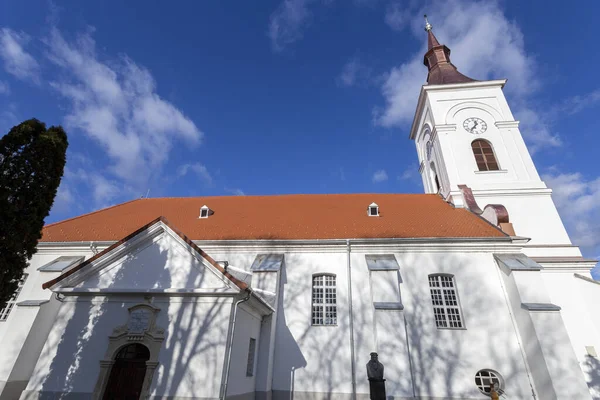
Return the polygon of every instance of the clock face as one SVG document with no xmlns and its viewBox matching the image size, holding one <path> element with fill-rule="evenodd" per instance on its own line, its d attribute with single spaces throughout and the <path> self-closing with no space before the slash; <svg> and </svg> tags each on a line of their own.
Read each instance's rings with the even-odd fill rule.
<svg viewBox="0 0 600 400">
<path fill-rule="evenodd" d="M 473 134 L 480 134 L 484 133 L 487 129 L 487 124 L 482 120 L 476 117 L 472 117 L 467 119 L 463 122 L 463 126 L 466 131 Z"/>
</svg>

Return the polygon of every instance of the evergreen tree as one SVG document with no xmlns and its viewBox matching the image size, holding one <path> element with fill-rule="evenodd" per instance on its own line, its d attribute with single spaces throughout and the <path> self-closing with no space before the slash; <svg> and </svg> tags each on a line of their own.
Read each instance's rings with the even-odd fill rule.
<svg viewBox="0 0 600 400">
<path fill-rule="evenodd" d="M 51 127 L 47 130 L 45 124 L 35 119 L 30 119 L 12 128 L 9 133 L 0 139 L 0 308 L 4 307 L 15 291 L 29 260 L 36 251 L 37 242 L 40 238 L 45 218 L 49 213 L 62 177 L 66 160 L 67 137 L 62 127 Z"/>
</svg>

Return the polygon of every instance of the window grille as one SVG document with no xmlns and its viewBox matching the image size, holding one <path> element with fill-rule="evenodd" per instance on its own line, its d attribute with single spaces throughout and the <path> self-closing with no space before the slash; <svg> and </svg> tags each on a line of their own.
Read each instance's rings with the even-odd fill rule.
<svg viewBox="0 0 600 400">
<path fill-rule="evenodd" d="M 487 171 L 500 170 L 492 148 L 490 143 L 488 141 L 481 139 L 477 139 L 472 142 L 472 148 L 479 171 Z"/>
<path fill-rule="evenodd" d="M 464 326 L 460 310 L 460 307 L 454 281 L 454 277 L 450 275 L 429 275 L 429 284 L 436 325 L 439 328 L 463 328 Z"/>
<path fill-rule="evenodd" d="M 24 274 L 20 281 L 14 294 L 6 304 L 5 307 L 0 310 L 0 322 L 6 321 L 16 302 L 18 296 L 23 287 L 24 283 L 27 278 L 28 274 Z"/>
<path fill-rule="evenodd" d="M 497 393 L 500 395 L 504 394 L 504 381 L 500 375 L 496 372 L 488 369 L 484 369 L 477 372 L 475 376 L 475 382 L 477 387 L 481 393 L 488 395 L 490 394 L 492 385 L 495 385 Z"/>
<path fill-rule="evenodd" d="M 312 298 L 312 325 L 337 325 L 337 304 L 336 281 L 335 275 L 313 275 Z"/>
<path fill-rule="evenodd" d="M 250 338 L 249 345 L 248 355 L 246 376 L 250 377 L 254 375 L 254 361 L 255 357 L 256 339 L 254 338 Z"/>
</svg>

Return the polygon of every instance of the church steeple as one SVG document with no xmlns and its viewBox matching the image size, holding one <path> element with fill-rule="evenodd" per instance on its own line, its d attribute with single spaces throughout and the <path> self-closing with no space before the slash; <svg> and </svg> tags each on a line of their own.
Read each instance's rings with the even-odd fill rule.
<svg viewBox="0 0 600 400">
<path fill-rule="evenodd" d="M 428 37 L 428 50 L 424 57 L 424 65 L 427 66 L 429 71 L 426 83 L 434 85 L 457 83 L 475 82 L 475 80 L 468 77 L 459 72 L 455 66 L 450 62 L 450 49 L 446 46 L 439 43 L 432 30 L 432 26 L 427 19 L 427 15 L 425 15 L 425 27 Z"/>
</svg>

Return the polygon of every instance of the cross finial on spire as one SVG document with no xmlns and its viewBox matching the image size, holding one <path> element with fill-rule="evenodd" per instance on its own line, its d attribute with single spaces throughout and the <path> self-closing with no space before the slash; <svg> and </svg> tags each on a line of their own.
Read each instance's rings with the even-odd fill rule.
<svg viewBox="0 0 600 400">
<path fill-rule="evenodd" d="M 427 17 L 426 13 L 424 16 L 425 20 L 425 30 L 429 32 L 432 28 L 432 26 L 429 22 L 427 18 Z"/>
</svg>

